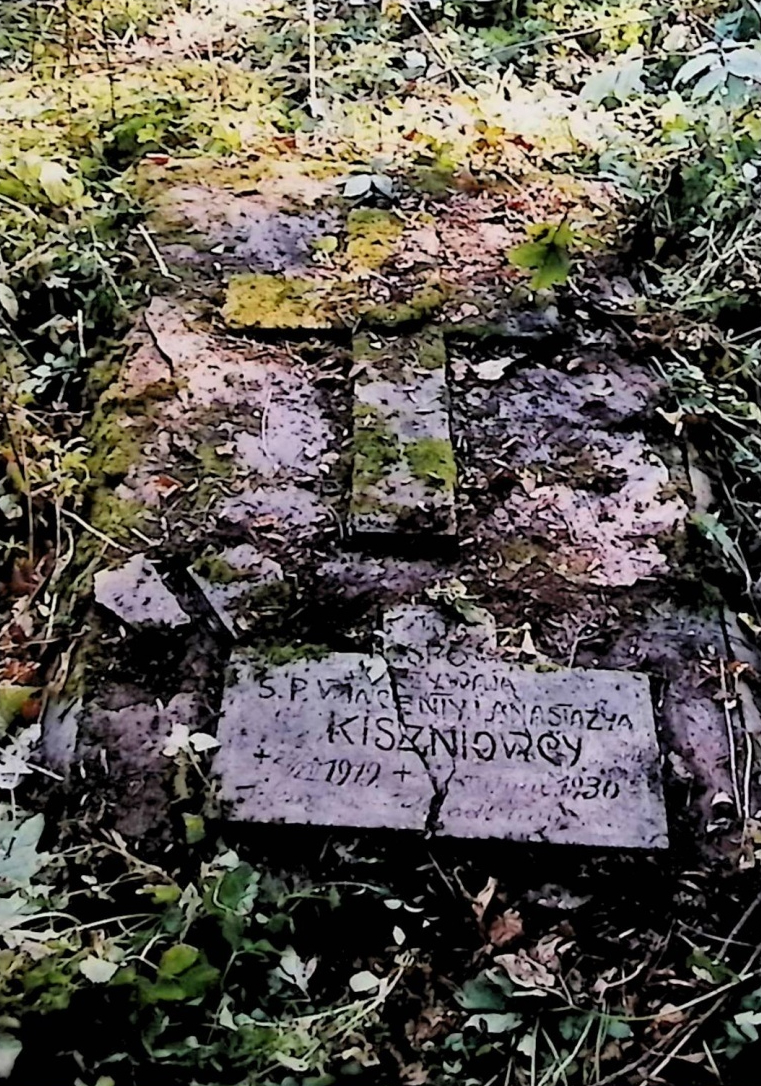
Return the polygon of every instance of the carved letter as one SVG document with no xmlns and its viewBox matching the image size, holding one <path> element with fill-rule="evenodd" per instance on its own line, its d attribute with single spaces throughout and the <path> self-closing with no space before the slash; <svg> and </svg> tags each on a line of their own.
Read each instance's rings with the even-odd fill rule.
<svg viewBox="0 0 761 1086">
<path fill-rule="evenodd" d="M 486 731 L 480 730 L 475 733 L 473 737 L 473 748 L 477 757 L 481 760 L 490 761 L 494 759 L 497 748 L 497 744 L 493 735 Z M 479 741 L 482 736 L 487 742 L 487 750 L 480 749 Z"/>
</svg>

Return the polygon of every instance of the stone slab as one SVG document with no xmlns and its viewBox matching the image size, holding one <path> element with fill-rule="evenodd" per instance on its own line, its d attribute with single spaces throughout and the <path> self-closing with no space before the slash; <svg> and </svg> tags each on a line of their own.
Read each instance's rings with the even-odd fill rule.
<svg viewBox="0 0 761 1086">
<path fill-rule="evenodd" d="M 142 626 L 173 628 L 190 624 L 190 618 L 171 591 L 164 584 L 155 567 L 144 554 L 136 554 L 117 568 L 98 571 L 94 578 L 94 597 L 96 602 L 113 613 L 120 621 L 137 628 Z"/>
<path fill-rule="evenodd" d="M 349 525 L 353 537 L 400 535 L 452 537 L 456 534 L 455 501 L 456 470 L 450 431 L 444 338 L 435 329 L 413 336 L 381 336 L 370 333 L 355 336 L 353 350 L 355 380 L 353 416 L 353 467 Z"/>
<path fill-rule="evenodd" d="M 214 764 L 229 817 L 235 820 L 415 830 L 460 837 L 652 849 L 668 847 L 668 835 L 660 774 L 660 759 L 647 677 L 629 672 L 571 670 L 544 671 L 507 665 L 493 655 L 452 642 L 457 652 L 425 652 L 407 636 L 409 653 L 393 631 L 421 628 L 421 609 L 398 609 L 387 624 L 388 657 L 337 653 L 318 659 L 301 659 L 278 665 L 242 651 L 234 655 L 224 695 L 218 737 L 221 745 Z"/>
<path fill-rule="evenodd" d="M 298 660 L 282 666 L 270 666 L 242 651 L 233 655 L 217 736 L 221 744 L 213 766 L 221 781 L 221 798 L 229 804 L 228 817 L 234 820 L 424 830 L 432 793 L 431 779 L 414 750 L 404 750 L 390 675 L 382 658 L 357 654 L 333 654 L 318 660 Z"/>
</svg>

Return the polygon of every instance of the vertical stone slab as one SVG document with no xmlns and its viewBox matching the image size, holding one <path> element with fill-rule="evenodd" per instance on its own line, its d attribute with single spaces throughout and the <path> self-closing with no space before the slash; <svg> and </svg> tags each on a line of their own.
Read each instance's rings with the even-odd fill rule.
<svg viewBox="0 0 761 1086">
<path fill-rule="evenodd" d="M 349 526 L 353 538 L 402 536 L 452 539 L 456 533 L 455 502 L 456 469 L 450 431 L 449 400 L 446 379 L 446 355 L 443 337 L 436 329 L 430 329 L 413 336 L 383 336 L 370 332 L 355 336 L 353 350 L 355 382 L 353 416 L 353 468 Z"/>
</svg>

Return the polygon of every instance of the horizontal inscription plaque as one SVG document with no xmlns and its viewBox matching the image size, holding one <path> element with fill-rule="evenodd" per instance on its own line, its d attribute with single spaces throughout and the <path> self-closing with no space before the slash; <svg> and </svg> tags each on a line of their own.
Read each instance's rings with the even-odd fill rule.
<svg viewBox="0 0 761 1086">
<path fill-rule="evenodd" d="M 456 666 L 438 654 L 398 645 L 389 648 L 388 657 L 343 653 L 271 667 L 242 651 L 234 655 L 224 698 L 215 768 L 232 819 L 419 830 L 461 837 L 483 837 L 658 849 L 668 844 L 657 743 L 647 678 L 635 673 L 573 669 L 542 672 L 508 665 L 493 656 L 467 654 Z"/>
</svg>

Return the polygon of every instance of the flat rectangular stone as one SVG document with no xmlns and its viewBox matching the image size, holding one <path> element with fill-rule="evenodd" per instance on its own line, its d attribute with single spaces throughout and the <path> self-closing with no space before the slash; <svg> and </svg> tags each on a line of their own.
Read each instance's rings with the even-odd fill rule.
<svg viewBox="0 0 761 1086">
<path fill-rule="evenodd" d="M 510 666 L 491 656 L 465 655 L 421 658 L 419 648 L 406 659 L 398 642 L 391 667 L 380 656 L 338 654 L 276 666 L 243 652 L 235 654 L 224 696 L 218 735 L 221 745 L 214 763 L 229 817 L 236 820 L 420 830 L 460 837 L 655 849 L 668 845 L 657 743 L 647 677 L 627 672 L 572 670 L 545 672 Z"/>
<path fill-rule="evenodd" d="M 451 439 L 444 339 L 438 331 L 428 330 L 414 336 L 381 337 L 371 332 L 356 336 L 353 349 L 355 381 L 353 417 L 353 468 L 349 526 L 353 537 L 389 535 L 452 537 L 456 534 L 455 503 L 456 467 Z"/>
<path fill-rule="evenodd" d="M 660 773 L 660 759 L 647 677 L 627 672 L 573 669 L 544 672 L 507 665 L 493 660 L 472 658 L 460 667 L 446 659 L 421 668 L 393 668 L 404 733 L 417 736 L 433 778 L 439 783 L 438 831 L 446 835 L 652 849 L 668 847 L 667 828 Z"/>
<path fill-rule="evenodd" d="M 271 666 L 243 652 L 233 655 L 217 736 L 221 745 L 213 765 L 221 780 L 221 798 L 227 802 L 229 819 L 357 827 L 424 829 L 433 791 L 430 779 L 414 750 L 403 749 L 389 672 L 382 658 L 350 653 Z"/>
</svg>

